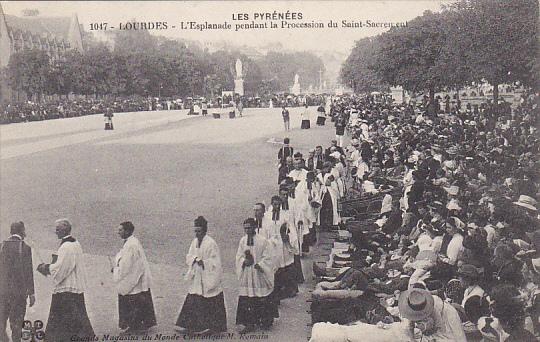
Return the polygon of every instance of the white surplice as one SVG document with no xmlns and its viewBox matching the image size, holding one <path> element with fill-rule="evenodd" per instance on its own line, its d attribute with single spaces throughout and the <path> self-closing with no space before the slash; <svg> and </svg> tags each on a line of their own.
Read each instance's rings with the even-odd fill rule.
<svg viewBox="0 0 540 342">
<path fill-rule="evenodd" d="M 53 293 L 71 292 L 72 293 L 84 293 L 87 285 L 87 281 L 84 267 L 82 247 L 78 241 L 71 241 L 63 241 L 58 251 L 58 257 L 55 263 L 50 264 L 49 269 L 54 285 Z"/>
<path fill-rule="evenodd" d="M 121 295 L 132 295 L 147 291 L 151 288 L 152 279 L 148 262 L 142 246 L 139 240 L 133 235 L 126 239 L 122 248 L 116 256 L 115 261 L 115 266 L 113 270 L 113 279 L 116 284 L 118 293 Z"/>
<path fill-rule="evenodd" d="M 322 174 L 318 174 L 317 176 L 321 184 L 323 184 L 321 187 L 321 199 L 323 199 L 325 194 L 328 192 L 331 198 L 333 210 L 333 225 L 338 225 L 341 221 L 338 211 L 338 207 L 339 189 L 337 184 L 335 180 L 330 183 L 330 185 L 326 185 L 327 182 L 332 174 L 328 173 L 323 176 Z"/>
<path fill-rule="evenodd" d="M 309 189 L 306 181 L 301 181 L 297 186 L 295 191 L 295 195 L 300 204 L 299 206 L 303 212 L 304 218 L 304 226 L 302 232 L 302 236 L 309 233 L 309 228 L 314 224 L 318 224 L 318 220 L 319 208 L 312 207 L 311 202 L 316 202 L 321 204 L 321 189 L 320 184 L 316 181 L 311 183 L 311 189 Z"/>
<path fill-rule="evenodd" d="M 296 245 L 293 245 L 295 250 L 293 254 L 299 255 L 302 247 L 303 236 L 309 232 L 309 226 L 305 223 L 307 222 L 305 206 L 306 206 L 306 201 L 302 199 L 302 195 L 295 191 L 295 198 L 288 196 L 288 202 L 289 208 L 288 212 L 289 218 L 289 229 L 294 229 L 296 237 Z M 298 190 L 298 187 L 295 189 Z"/>
<path fill-rule="evenodd" d="M 210 236 L 206 235 L 203 238 L 200 246 L 198 246 L 198 238 L 193 239 L 186 257 L 186 262 L 189 268 L 185 278 L 192 283 L 188 292 L 192 294 L 200 295 L 207 298 L 216 296 L 222 292 L 222 267 L 219 248 L 216 242 Z M 196 261 L 203 260 L 204 266 L 200 266 Z"/>
<path fill-rule="evenodd" d="M 272 257 L 274 262 L 274 270 L 290 265 L 294 262 L 295 246 L 297 246 L 298 242 L 296 231 L 289 223 L 289 211 L 285 210 L 280 210 L 279 219 L 274 221 L 271 208 L 264 214 L 263 223 L 262 236 L 268 240 Z M 284 244 L 280 234 L 281 226 L 285 223 L 288 227 L 290 246 Z"/>
<path fill-rule="evenodd" d="M 236 256 L 236 271 L 239 282 L 239 295 L 251 297 L 266 297 L 272 293 L 274 286 L 274 261 L 273 261 L 269 242 L 263 237 L 259 235 L 253 236 L 253 246 L 248 246 L 248 236 L 244 235 L 240 240 Z M 254 265 L 243 267 L 243 264 L 246 259 L 246 251 L 249 250 L 254 260 Z M 254 269 L 255 264 L 259 265 L 261 270 Z"/>
<path fill-rule="evenodd" d="M 294 169 L 289 172 L 288 177 L 290 177 L 295 181 L 302 181 L 306 180 L 308 171 L 305 169 L 302 168 L 299 170 Z"/>
</svg>

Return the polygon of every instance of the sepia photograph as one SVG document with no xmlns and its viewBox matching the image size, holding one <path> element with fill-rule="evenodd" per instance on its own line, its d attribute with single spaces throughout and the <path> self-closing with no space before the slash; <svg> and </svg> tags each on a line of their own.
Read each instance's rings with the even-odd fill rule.
<svg viewBox="0 0 540 342">
<path fill-rule="evenodd" d="M 226 1 L 0 1 L 0 342 L 185 341 L 352 342 L 532 342 L 540 340 L 540 5 L 538 0 L 486 0 Z"/>
</svg>

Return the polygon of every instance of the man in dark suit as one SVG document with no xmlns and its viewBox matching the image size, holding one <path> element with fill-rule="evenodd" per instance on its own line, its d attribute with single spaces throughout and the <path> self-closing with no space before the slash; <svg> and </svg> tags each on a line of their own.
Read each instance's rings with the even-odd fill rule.
<svg viewBox="0 0 540 342">
<path fill-rule="evenodd" d="M 278 171 L 278 184 L 279 184 L 286 178 L 290 171 L 294 169 L 293 164 L 293 160 L 292 156 L 290 156 L 285 159 L 285 163 L 282 165 L 280 165 L 280 167 Z"/>
<path fill-rule="evenodd" d="M 287 157 L 293 157 L 294 151 L 294 150 L 290 145 L 290 139 L 288 138 L 284 138 L 283 145 L 278 152 L 278 158 L 280 165 L 280 167 L 284 165 L 286 161 Z"/>
<path fill-rule="evenodd" d="M 323 153 L 323 149 L 322 146 L 318 145 L 320 146 L 316 146 L 314 155 L 313 160 L 314 169 L 319 170 L 320 170 L 323 168 L 324 160 L 325 162 L 325 157 Z"/>
<path fill-rule="evenodd" d="M 21 342 L 22 326 L 26 312 L 27 298 L 29 299 L 29 307 L 33 306 L 35 302 L 33 272 L 31 248 L 23 241 L 25 237 L 25 228 L 24 223 L 19 221 L 11 224 L 10 230 L 11 236 L 0 245 L 0 341 L 7 341 L 8 339 L 6 332 L 7 321 L 9 318 L 12 335 L 12 342 Z"/>
</svg>

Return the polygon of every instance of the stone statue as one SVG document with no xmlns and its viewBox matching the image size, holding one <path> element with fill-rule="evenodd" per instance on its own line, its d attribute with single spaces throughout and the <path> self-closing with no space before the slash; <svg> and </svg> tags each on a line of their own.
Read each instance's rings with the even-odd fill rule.
<svg viewBox="0 0 540 342">
<path fill-rule="evenodd" d="M 299 79 L 299 75 L 297 74 L 295 74 L 294 81 L 294 85 L 292 86 L 290 90 L 291 92 L 292 93 L 296 95 L 300 94 L 300 88 Z"/>
<path fill-rule="evenodd" d="M 240 59 L 237 59 L 235 66 L 236 72 L 236 79 L 242 79 L 243 75 L 242 74 L 242 63 Z"/>
</svg>

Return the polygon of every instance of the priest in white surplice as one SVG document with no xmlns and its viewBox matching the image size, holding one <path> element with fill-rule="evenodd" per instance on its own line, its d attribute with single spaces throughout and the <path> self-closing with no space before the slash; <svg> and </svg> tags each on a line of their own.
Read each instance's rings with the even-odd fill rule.
<svg viewBox="0 0 540 342">
<path fill-rule="evenodd" d="M 293 164 L 294 169 L 289 172 L 288 177 L 290 177 L 295 181 L 305 181 L 307 174 L 308 171 L 303 167 L 304 165 L 302 158 L 302 154 L 301 153 L 297 153 L 293 156 L 295 157 Z"/>
<path fill-rule="evenodd" d="M 338 224 L 341 220 L 337 209 L 337 205 L 339 197 L 339 188 L 335 179 L 335 177 L 331 172 L 333 166 L 331 162 L 325 162 L 322 172 L 316 176 L 322 185 L 321 188 L 321 207 L 319 213 L 319 220 L 321 228 L 328 229 L 332 226 Z"/>
<path fill-rule="evenodd" d="M 57 254 L 53 255 L 53 261 L 49 264 L 40 263 L 37 270 L 45 276 L 50 276 L 53 283 L 53 291 L 48 320 L 45 333 L 47 341 L 68 341 L 74 336 L 86 339 L 94 336 L 94 332 L 86 310 L 85 293 L 87 283 L 83 252 L 81 245 L 71 234 L 72 227 L 70 222 L 66 219 L 60 219 L 55 222 L 56 226 L 56 235 L 61 241 Z M 0 273 L 0 277 L 5 276 Z"/>
<path fill-rule="evenodd" d="M 271 200 L 271 207 L 264 216 L 263 227 L 263 235 L 268 240 L 273 258 L 275 275 L 274 276 L 274 292 L 272 298 L 277 306 L 280 300 L 295 296 L 298 292 L 297 276 L 294 266 L 294 259 L 297 243 L 297 238 L 296 231 L 292 227 L 289 220 L 290 214 L 289 208 L 280 196 L 273 196 Z"/>
<path fill-rule="evenodd" d="M 306 204 L 302 197 L 302 194 L 298 197 L 295 192 L 297 185 L 301 181 L 295 181 L 289 177 L 284 180 L 285 184 L 280 185 L 280 196 L 283 202 L 282 209 L 287 208 L 288 212 L 288 217 L 289 229 L 294 231 L 295 238 L 294 240 L 295 244 L 293 245 L 294 251 L 294 270 L 298 284 L 304 283 L 304 279 L 300 257 L 302 249 L 303 238 L 309 231 L 308 227 L 306 224 L 305 209 L 303 208 Z"/>
<path fill-rule="evenodd" d="M 214 239 L 207 235 L 207 220 L 200 215 L 194 222 L 195 237 L 190 246 L 189 252 L 186 257 L 186 262 L 189 268 L 185 278 L 190 282 L 190 287 L 179 316 L 176 323 L 176 327 L 195 333 L 217 333 L 227 331 L 226 312 L 222 284 L 222 267 L 219 248 Z"/>
<path fill-rule="evenodd" d="M 249 218 L 244 221 L 243 227 L 246 234 L 240 240 L 236 256 L 236 271 L 239 281 L 239 295 L 236 318 L 236 324 L 244 325 L 244 329 L 240 333 L 247 333 L 255 330 L 258 326 L 264 329 L 269 329 L 273 323 L 274 316 L 277 309 L 270 298 L 274 284 L 274 268 L 272 254 L 270 253 L 269 242 L 262 236 L 256 234 L 256 223 L 253 218 Z"/>
<path fill-rule="evenodd" d="M 309 247 L 314 245 L 316 241 L 316 234 L 315 227 L 318 223 L 320 207 L 321 207 L 321 185 L 314 172 L 309 170 L 306 177 L 306 180 L 299 183 L 295 190 L 295 197 L 301 202 L 300 206 L 303 211 L 303 230 L 298 234 L 299 240 L 302 235 L 301 252 L 309 252 Z"/>
<path fill-rule="evenodd" d="M 151 284 L 152 280 L 149 265 L 143 247 L 139 241 L 133 234 L 135 228 L 131 221 L 121 222 L 118 228 L 118 234 L 124 241 L 124 245 L 120 251 L 116 256 L 113 270 L 113 278 L 117 288 L 119 302 L 119 326 L 123 333 L 138 332 L 143 332 L 157 324 L 151 290 Z"/>
</svg>

